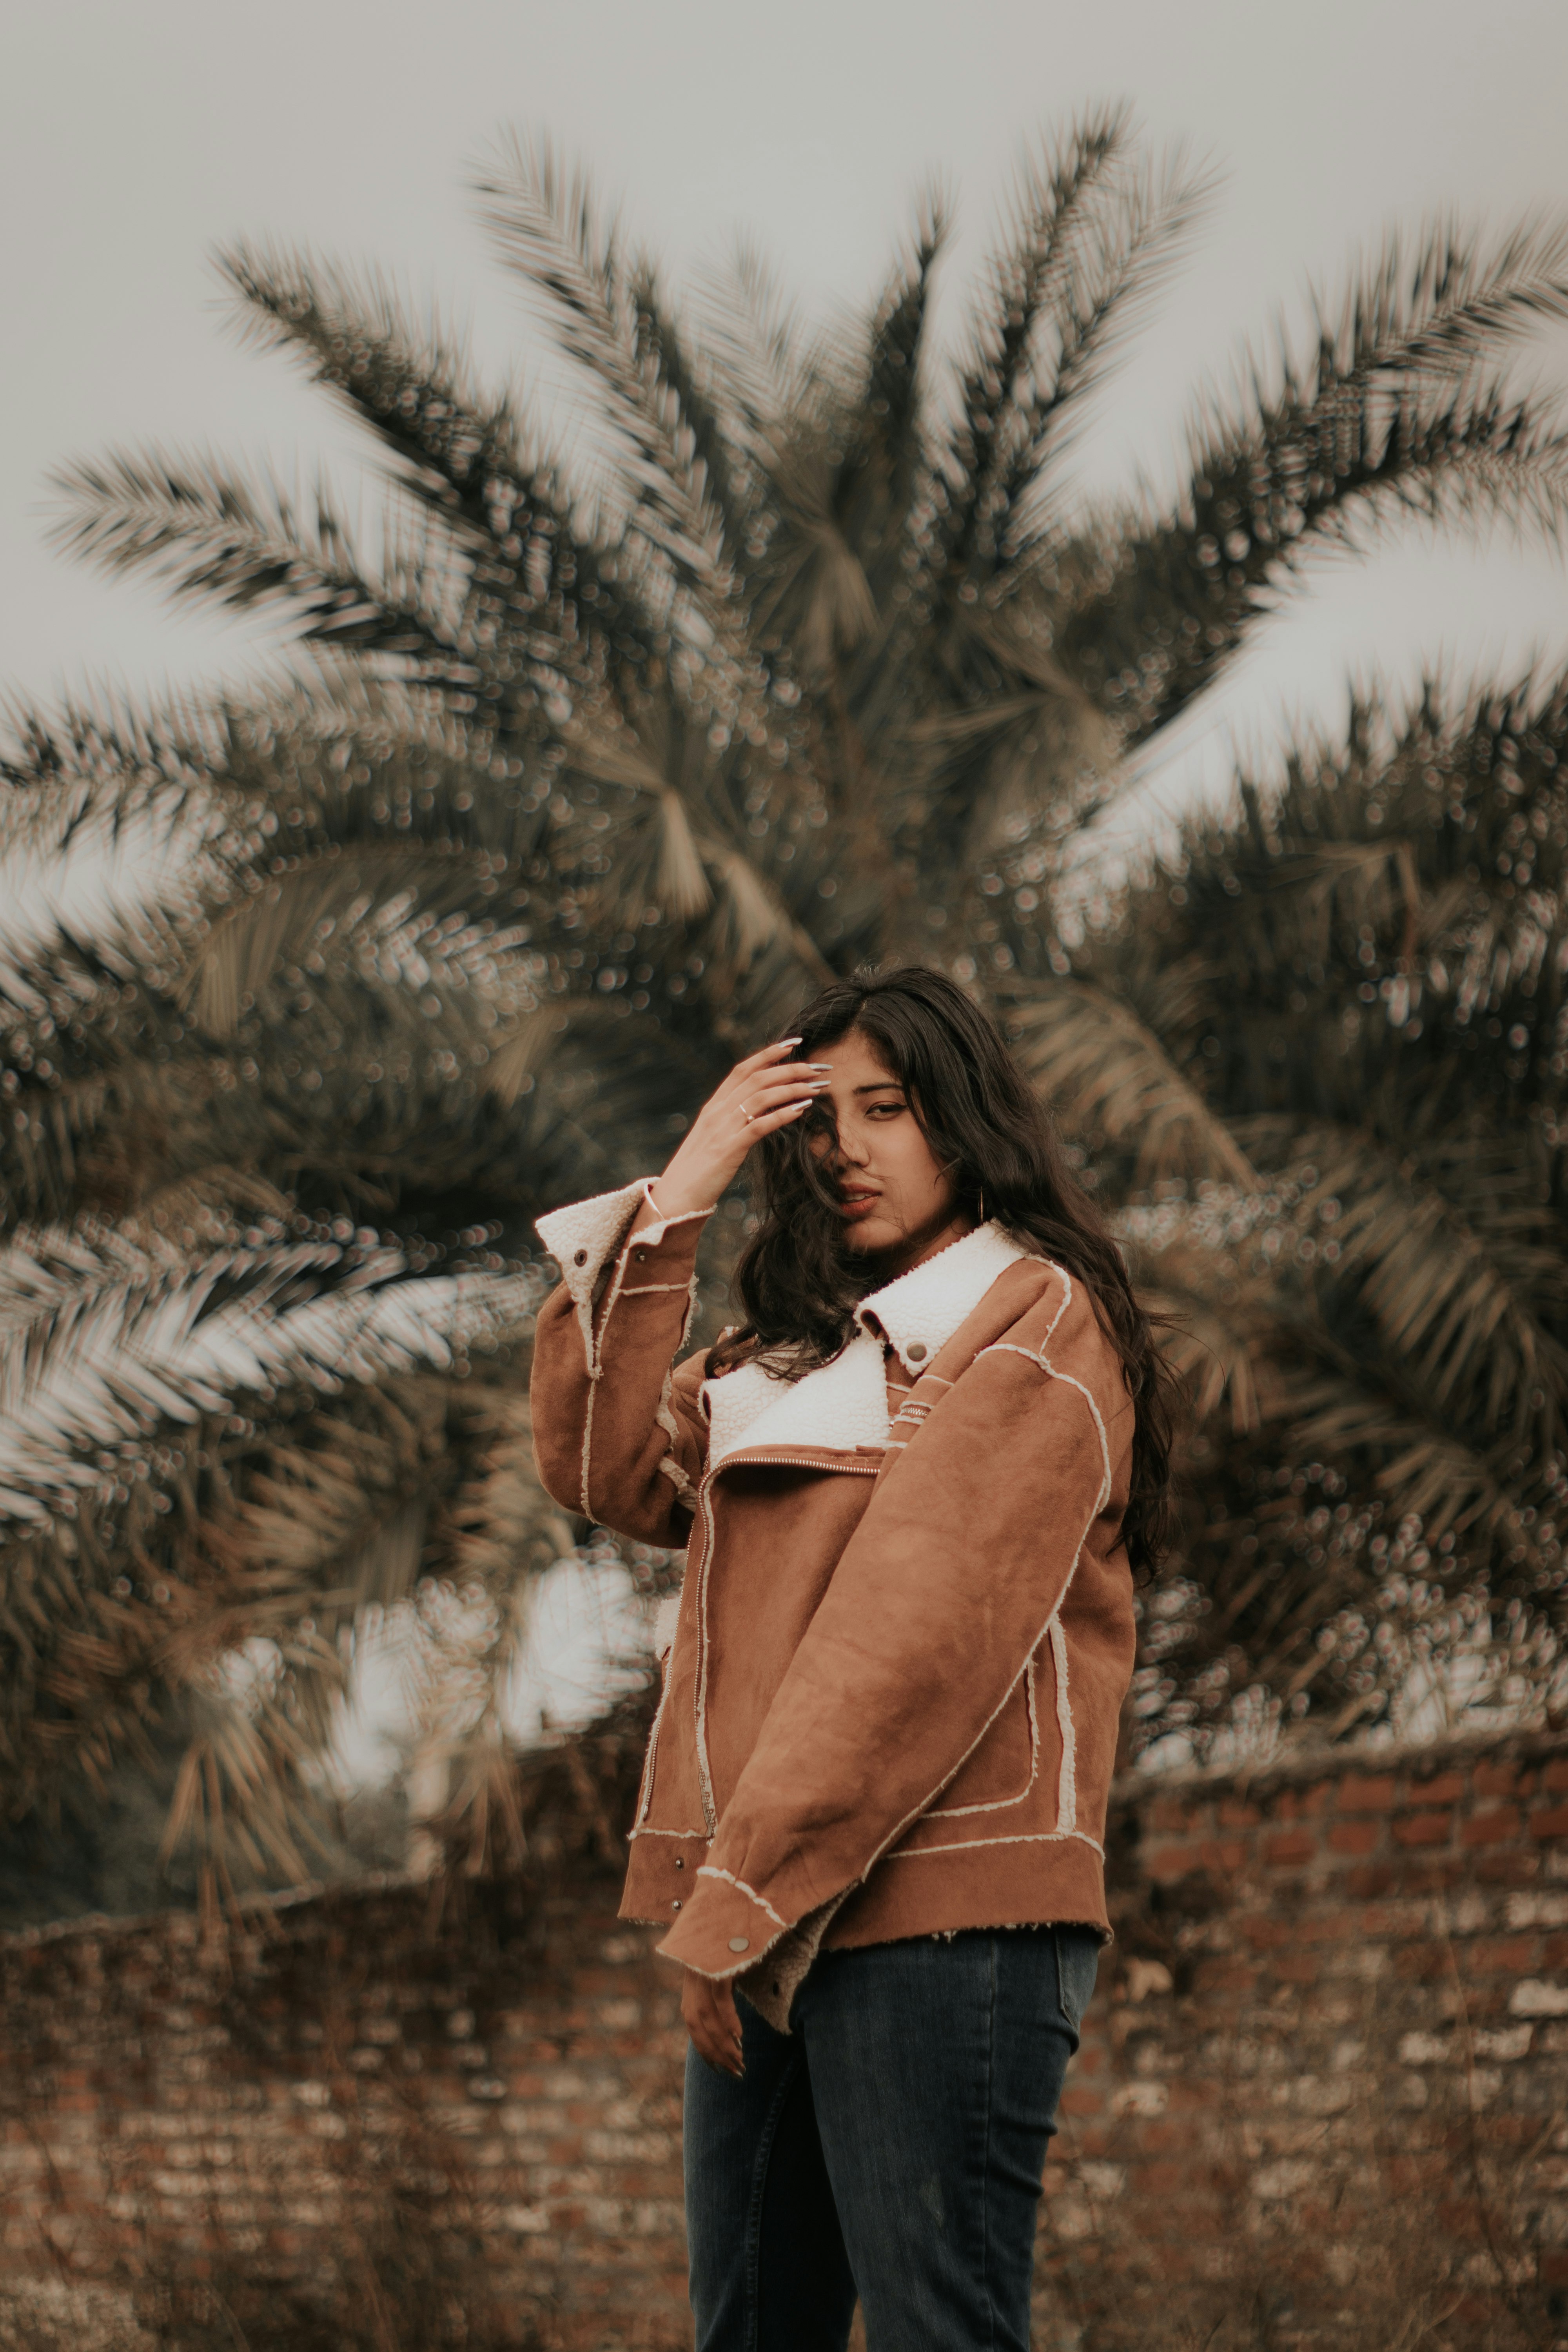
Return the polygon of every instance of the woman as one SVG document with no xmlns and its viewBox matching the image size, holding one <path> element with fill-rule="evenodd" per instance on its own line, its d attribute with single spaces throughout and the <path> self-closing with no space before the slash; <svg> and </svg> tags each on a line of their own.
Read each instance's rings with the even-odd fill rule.
<svg viewBox="0 0 1568 2352">
<path fill-rule="evenodd" d="M 565 1278 L 539 1319 L 533 1420 L 543 1483 L 560 1502 L 636 1538 L 691 1549 L 634 1824 L 623 1915 L 667 1927 L 659 1950 L 684 1969 L 686 2199 L 698 2352 L 843 2352 L 858 2294 L 872 2352 L 1026 2346 L 1035 2214 L 1047 2146 L 1107 1926 L 1101 1840 L 1121 1707 L 1134 1658 L 1131 1570 L 1157 1552 L 1166 1507 L 1166 1380 L 1114 1245 L 992 1023 L 945 977 L 907 968 L 826 989 L 782 1042 L 743 1060 L 707 1104 L 662 1175 L 539 1221 Z M 690 1320 L 695 1249 L 706 1215 L 754 1153 L 762 1217 L 733 1276 L 742 1325 L 672 1370 Z"/>
</svg>

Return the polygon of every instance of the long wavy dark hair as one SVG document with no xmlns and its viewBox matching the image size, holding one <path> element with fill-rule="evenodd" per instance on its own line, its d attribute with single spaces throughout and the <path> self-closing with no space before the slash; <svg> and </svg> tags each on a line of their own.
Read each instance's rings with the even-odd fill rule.
<svg viewBox="0 0 1568 2352">
<path fill-rule="evenodd" d="M 1152 1571 L 1169 1543 L 1174 1383 L 1103 1216 L 1073 1172 L 1044 1106 L 1016 1065 L 995 1024 L 948 977 L 924 967 L 906 966 L 829 985 L 789 1025 L 802 1060 L 858 1030 L 904 1089 L 934 1155 L 956 1180 L 956 1203 L 976 1220 L 994 1218 L 1083 1284 L 1121 1362 L 1136 1416 L 1124 1539 L 1134 1571 Z M 795 1377 L 834 1359 L 852 1337 L 854 1307 L 878 1278 L 875 1263 L 844 1246 L 830 1153 L 812 1150 L 812 1136 L 832 1135 L 831 1112 L 825 1104 L 763 1139 L 752 1157 L 759 1225 L 734 1266 L 731 1288 L 742 1319 L 710 1353 L 710 1376 L 761 1352 L 783 1377 Z"/>
</svg>

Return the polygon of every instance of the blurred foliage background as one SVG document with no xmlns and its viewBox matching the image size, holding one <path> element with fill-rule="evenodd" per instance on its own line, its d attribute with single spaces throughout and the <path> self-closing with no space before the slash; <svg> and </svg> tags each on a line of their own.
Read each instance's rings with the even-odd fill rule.
<svg viewBox="0 0 1568 2352">
<path fill-rule="evenodd" d="M 1074 488 L 1075 433 L 1202 219 L 1207 184 L 1109 110 L 1041 141 L 955 337 L 932 326 L 947 219 L 933 195 L 862 318 L 824 331 L 795 312 L 752 257 L 679 299 L 548 147 L 502 143 L 475 192 L 499 260 L 551 324 L 580 390 L 562 446 L 382 282 L 298 251 L 236 246 L 219 262 L 242 332 L 305 372 L 379 448 L 386 499 L 366 524 L 215 454 L 116 450 L 57 480 L 60 541 L 148 593 L 272 615 L 288 656 L 272 686 L 239 699 L 17 710 L 3 811 L 8 852 L 152 859 L 158 879 L 100 924 L 46 928 L 0 971 L 0 1766 L 8 1821 L 0 1895 L 13 1914 L 223 1892 L 403 1855 L 398 1805 L 345 1797 L 332 1755 L 357 1661 L 396 1622 L 413 1657 L 405 1785 L 432 1842 L 478 1869 L 521 1850 L 512 1687 L 541 1573 L 604 1537 L 561 1516 L 533 1483 L 525 1388 L 541 1210 L 659 1167 L 706 1091 L 827 976 L 900 956 L 939 961 L 998 1013 L 1099 1190 L 1191 1385 L 1184 1539 L 1143 1611 L 1128 1758 L 1258 1757 L 1285 1738 L 1424 1732 L 1568 1706 L 1561 1538 L 1568 1330 L 1563 1160 L 1566 681 L 1435 679 L 1414 711 L 1358 697 L 1339 740 L 1303 742 L 1176 827 L 1103 834 L 1146 757 L 1326 551 L 1352 559 L 1391 518 L 1560 536 L 1568 499 L 1563 422 L 1519 366 L 1529 335 L 1568 312 L 1568 236 L 1541 227 L 1488 243 L 1445 229 L 1384 249 L 1194 409 L 1182 495 L 1089 503 Z M 711 1329 L 746 1202 L 715 1219 L 702 1271 Z M 647 1554 L 626 1562 L 643 1591 L 675 1572 Z"/>
</svg>

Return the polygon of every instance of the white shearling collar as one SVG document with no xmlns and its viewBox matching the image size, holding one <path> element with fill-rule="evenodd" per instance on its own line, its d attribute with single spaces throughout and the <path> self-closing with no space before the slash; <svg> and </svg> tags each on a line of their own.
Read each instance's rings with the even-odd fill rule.
<svg viewBox="0 0 1568 2352">
<path fill-rule="evenodd" d="M 859 1302 L 854 1319 L 862 1330 L 871 1328 L 881 1331 L 911 1375 L 925 1370 L 1007 1266 L 1032 1253 L 992 1220 Z"/>
<path fill-rule="evenodd" d="M 702 1384 L 710 1423 L 709 1464 L 710 1470 L 737 1450 L 799 1446 L 842 1452 L 862 1447 L 886 1447 L 890 1433 L 883 1348 L 870 1333 L 858 1332 L 836 1358 L 795 1381 L 783 1381 L 769 1374 L 762 1363 L 752 1359 Z"/>
<path fill-rule="evenodd" d="M 702 1384 L 710 1423 L 710 1469 L 737 1451 L 797 1445 L 837 1452 L 887 1445 L 890 1437 L 883 1351 L 884 1335 L 909 1372 L 918 1377 L 974 1308 L 1007 1265 L 1031 1254 L 995 1223 L 987 1223 L 861 1301 L 856 1312 L 857 1331 L 839 1356 L 795 1381 L 780 1381 L 754 1360 Z"/>
</svg>

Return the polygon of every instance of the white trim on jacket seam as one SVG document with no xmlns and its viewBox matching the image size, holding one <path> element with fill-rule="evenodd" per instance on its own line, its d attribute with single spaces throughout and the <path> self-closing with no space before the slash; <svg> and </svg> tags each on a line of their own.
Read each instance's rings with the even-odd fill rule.
<svg viewBox="0 0 1568 2352">
<path fill-rule="evenodd" d="M 1056 1708 L 1061 1745 L 1058 1796 L 1058 1828 L 1062 1834 L 1077 1834 L 1076 1729 L 1071 1709 L 1066 1639 L 1060 1624 L 1061 1612 L 1076 1575 L 1089 1528 L 1108 1502 L 1112 1483 L 1107 1433 L 1097 1402 L 1085 1382 L 1054 1366 L 1042 1349 L 1037 1352 L 1012 1342 L 999 1341 L 979 1353 L 1015 1352 L 1036 1365 L 1042 1373 L 1077 1390 L 1089 1406 L 1101 1450 L 1102 1479 L 1095 1507 L 1084 1530 L 1048 1624 L 1056 1686 Z M 1060 1319 L 1063 1306 L 1047 1331 L 1047 1340 Z M 1070 1295 L 1070 1277 L 1062 1275 Z"/>
<path fill-rule="evenodd" d="M 596 1366 L 590 1365 L 588 1388 L 584 1412 L 583 1449 L 581 1465 L 581 1496 L 584 1516 L 591 1520 L 594 1517 L 591 1505 L 590 1489 L 592 1428 L 599 1372 Z"/>
<path fill-rule="evenodd" d="M 1049 1378 L 1060 1381 L 1077 1389 L 1089 1405 L 1100 1441 L 1102 1457 L 1102 1484 L 1096 1507 L 1096 1516 L 1109 1499 L 1111 1481 L 1108 1442 L 1101 1414 L 1089 1388 L 1075 1376 L 1054 1366 L 1044 1354 L 1008 1341 L 997 1341 L 978 1351 L 975 1360 L 992 1352 L 1013 1352 L 1032 1362 Z"/>
<path fill-rule="evenodd" d="M 584 1515 L 591 1520 L 595 1517 L 591 1501 L 591 1450 L 594 1412 L 598 1383 L 603 1379 L 605 1340 L 610 1319 L 621 1291 L 627 1257 L 625 1245 L 616 1262 L 600 1318 L 590 1361 L 588 1399 L 585 1410 L 582 1475 L 582 1496 Z"/>
<path fill-rule="evenodd" d="M 710 1496 L 713 1474 L 710 1468 L 697 1489 L 697 1507 L 703 1532 L 697 1595 L 698 1662 L 694 1683 L 694 1733 L 706 1833 L 710 1839 L 717 1834 L 718 1822 L 706 1733 L 706 1711 L 710 1643 L 707 1608 L 710 1573 L 714 1542 L 714 1526 Z"/>
<path fill-rule="evenodd" d="M 1076 1829 L 1077 1819 L 1076 1789 L 1076 1732 L 1070 1706 L 1067 1647 L 1058 1610 L 1050 1625 L 1050 1639 L 1056 1689 L 1056 1711 L 1061 1744 L 1061 1760 L 1058 1772 L 1058 1829 L 1065 1832 Z"/>
<path fill-rule="evenodd" d="M 664 1678 L 658 1706 L 650 1727 L 637 1810 L 628 1840 L 639 1833 L 652 1801 L 656 1764 L 660 1730 L 669 1696 L 672 1677 L 667 1673 Z"/>
<path fill-rule="evenodd" d="M 1076 1547 L 1068 1573 L 1052 1611 L 1029 1650 L 1026 1664 L 1033 1659 L 1061 1607 L 1072 1581 L 1089 1529 L 1110 1493 L 1109 1453 L 1101 1420 L 1082 1383 L 1068 1375 L 1058 1374 L 1047 1361 L 1031 1350 L 1007 1343 L 994 1343 L 993 1347 L 978 1350 L 974 1360 L 1003 1346 L 1036 1363 L 1047 1376 L 1061 1378 L 1089 1401 L 1100 1440 L 1104 1470 L 1101 1490 Z M 915 1821 L 927 1812 L 934 1797 L 952 1782 L 1001 1713 L 1019 1679 L 1016 1675 L 998 1705 L 947 1778 L 937 1785 L 926 1799 L 908 1812 L 872 1853 L 854 1884 L 863 1885 L 879 1861 L 895 1846 Z M 1092 1845 L 1096 1843 L 1077 1831 L 1039 1833 L 1039 1839 L 1049 1841 L 1070 1835 Z M 973 1841 L 977 1844 L 1037 1842 L 1035 1838 L 1019 1833 L 1016 1837 Z M 1071 1282 L 1064 1270 L 1050 1261 L 1044 1261 L 1058 1276 L 1070 1297 Z M 1060 1318 L 1059 1312 L 1050 1327 L 1053 1331 Z M 917 1853 L 940 1849 L 915 1849 Z"/>
<path fill-rule="evenodd" d="M 1076 1842 L 1086 1843 L 1104 1863 L 1104 1846 L 1083 1830 L 1076 1829 L 1037 1832 L 1004 1834 L 897 1850 L 887 1857 L 889 1861 L 919 1859 L 954 1853 L 1016 1843 Z"/>
<path fill-rule="evenodd" d="M 953 1819 L 1012 1807 L 1023 1803 L 1032 1791 L 1038 1775 L 1040 1754 L 1039 1728 L 1035 1689 L 1035 1658 L 1032 1654 L 1025 1668 L 1024 1682 L 1026 1709 L 1030 1738 L 1030 1769 L 1024 1789 L 1014 1797 L 954 1807 L 931 1807 L 921 1818 L 927 1820 Z"/>
<path fill-rule="evenodd" d="M 680 1430 L 673 1408 L 673 1366 L 665 1372 L 654 1417 L 656 1426 L 662 1428 L 672 1443 L 656 1466 L 658 1473 L 665 1475 L 676 1488 L 677 1496 L 683 1500 L 695 1491 L 693 1481 L 677 1458 L 674 1449 L 680 1442 Z"/>
<path fill-rule="evenodd" d="M 787 1930 L 789 1925 L 764 1896 L 727 1869 L 709 1864 L 699 1864 L 697 1874 L 725 1881 L 756 1906 L 782 1930 Z"/>
<path fill-rule="evenodd" d="M 1041 1349 L 1048 1344 L 1058 1324 L 1071 1304 L 1075 1294 L 1071 1277 L 1066 1269 L 1054 1261 L 1046 1260 L 1047 1264 L 1060 1276 L 1063 1286 L 1063 1296 L 1061 1304 L 1047 1328 Z"/>
<path fill-rule="evenodd" d="M 684 1344 L 695 1307 L 696 1276 L 682 1283 L 631 1286 L 625 1280 L 634 1247 L 647 1247 L 661 1240 L 670 1224 L 688 1221 L 694 1215 L 711 1212 L 686 1213 L 682 1218 L 663 1220 L 657 1227 L 646 1228 L 641 1242 L 628 1230 L 623 1238 L 590 1354 L 588 1399 L 585 1410 L 582 1479 L 584 1517 L 594 1518 L 590 1491 L 592 1428 L 597 1383 L 603 1379 L 605 1346 L 613 1309 L 622 1297 L 687 1290 L 689 1300 L 677 1348 Z M 671 1410 L 666 1419 L 674 1366 L 668 1370 L 653 1419 L 678 1443 L 679 1432 Z M 690 1480 L 668 1448 L 655 1470 L 668 1476 L 681 1497 L 690 1490 Z M 641 1180 L 644 1198 L 652 1208 L 651 1180 Z"/>
</svg>

